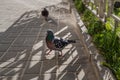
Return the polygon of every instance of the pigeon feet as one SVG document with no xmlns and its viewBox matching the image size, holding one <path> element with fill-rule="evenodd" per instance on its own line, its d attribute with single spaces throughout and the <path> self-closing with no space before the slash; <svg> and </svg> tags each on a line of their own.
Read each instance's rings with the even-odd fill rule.
<svg viewBox="0 0 120 80">
<path fill-rule="evenodd" d="M 58 55 L 58 57 L 62 57 L 63 56 L 61 51 L 61 54 Z"/>
<path fill-rule="evenodd" d="M 50 50 L 50 51 L 46 53 L 46 55 L 50 55 L 48 54 L 53 50 Z"/>
</svg>

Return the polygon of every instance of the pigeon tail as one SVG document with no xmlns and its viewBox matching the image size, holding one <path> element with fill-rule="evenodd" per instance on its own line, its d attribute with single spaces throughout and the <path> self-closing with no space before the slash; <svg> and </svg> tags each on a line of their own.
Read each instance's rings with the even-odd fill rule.
<svg viewBox="0 0 120 80">
<path fill-rule="evenodd" d="M 76 41 L 74 40 L 67 40 L 69 44 L 70 43 L 76 43 Z"/>
</svg>

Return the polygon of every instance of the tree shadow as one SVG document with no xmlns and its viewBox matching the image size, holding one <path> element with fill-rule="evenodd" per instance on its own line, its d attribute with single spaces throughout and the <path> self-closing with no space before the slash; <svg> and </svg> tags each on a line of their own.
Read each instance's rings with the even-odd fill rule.
<svg viewBox="0 0 120 80">
<path fill-rule="evenodd" d="M 30 65 L 29 64 L 33 65 L 34 64 L 36 65 L 32 66 L 31 70 L 34 68 L 36 69 L 39 64 L 40 66 L 40 61 L 37 61 L 37 63 L 33 60 L 34 61 L 30 60 L 29 60 L 31 56 L 32 52 L 32 49 L 37 37 L 38 37 L 39 33 L 41 29 L 41 26 L 40 26 L 43 22 L 43 21 L 39 15 L 40 13 L 37 11 L 33 11 L 35 10 L 27 12 L 26 12 L 11 26 L 1 35 L 2 37 L 2 39 L 0 41 L 0 55 L 1 53 L 0 60 L 0 79 L 3 80 L 1 79 L 11 80 L 15 79 L 16 80 L 22 79 L 24 73 L 27 74 L 27 73 L 31 73 L 32 71 L 27 71 L 26 67 Z"/>
<path fill-rule="evenodd" d="M 31 11 L 23 14 L 10 28 L 1 35 L 4 36 L 0 42 L 0 52 L 2 55 L 0 58 L 0 79 L 13 80 L 13 79 L 18 80 L 44 80 L 87 80 L 87 79 L 90 73 L 91 75 L 95 74 L 91 72 L 92 68 L 91 70 L 87 70 L 91 68 L 89 62 L 88 63 L 88 58 L 85 53 L 84 50 L 82 42 L 82 40 L 78 38 L 73 27 L 73 25 L 66 23 L 60 20 L 61 19 L 57 17 L 59 16 L 55 16 L 52 14 L 49 16 L 50 18 L 47 22 L 43 20 L 44 19 L 40 16 L 40 12 L 38 11 Z M 46 33 L 46 31 L 49 29 L 53 29 L 55 36 L 57 36 L 61 37 L 65 39 L 73 39 L 77 41 L 75 44 L 71 44 L 67 46 L 63 49 L 63 57 L 58 57 L 58 52 L 56 51 L 51 52 L 51 54 L 50 55 L 46 55 L 46 49 L 47 49 L 45 41 Z M 53 13 L 57 11 L 53 8 L 52 11 L 50 6 L 49 10 L 53 12 Z"/>
<path fill-rule="evenodd" d="M 45 49 L 48 49 L 45 47 L 42 57 L 42 60 L 43 64 L 41 70 L 40 80 L 65 80 L 69 79 L 70 80 L 74 80 L 79 78 L 81 80 L 87 80 L 86 74 L 87 76 L 88 69 L 85 69 L 89 67 L 88 65 L 89 61 L 88 63 L 88 58 L 85 54 L 84 50 L 82 50 L 83 46 L 84 45 L 80 43 L 80 41 L 75 33 L 73 29 L 72 29 L 67 25 L 65 24 L 67 23 L 60 22 L 61 26 L 59 27 L 54 27 L 54 34 L 57 36 L 61 37 L 65 39 L 73 39 L 77 41 L 77 43 L 73 44 L 71 44 L 67 46 L 63 49 L 63 54 L 64 54 L 62 58 L 58 57 L 58 52 L 56 51 L 51 52 L 50 55 L 45 55 Z M 45 27 L 43 27 L 47 29 L 44 31 L 48 31 L 46 30 L 51 27 L 49 25 Z M 45 41 L 43 45 L 47 45 L 45 43 Z M 80 78 L 78 77 L 81 76 Z M 58 29 L 55 29 L 56 28 Z"/>
</svg>

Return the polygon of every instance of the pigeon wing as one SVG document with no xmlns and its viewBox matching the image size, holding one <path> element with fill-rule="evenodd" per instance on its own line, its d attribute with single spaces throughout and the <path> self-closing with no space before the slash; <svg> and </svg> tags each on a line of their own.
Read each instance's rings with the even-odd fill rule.
<svg viewBox="0 0 120 80">
<path fill-rule="evenodd" d="M 55 38 L 53 42 L 56 48 L 61 49 L 59 48 L 64 48 L 68 43 L 69 42 L 62 40 L 64 39 L 59 39 Z"/>
</svg>

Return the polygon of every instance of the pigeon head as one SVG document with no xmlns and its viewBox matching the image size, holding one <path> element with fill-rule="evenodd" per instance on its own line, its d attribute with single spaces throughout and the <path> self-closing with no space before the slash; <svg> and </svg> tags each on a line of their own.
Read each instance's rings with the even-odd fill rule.
<svg viewBox="0 0 120 80">
<path fill-rule="evenodd" d="M 48 9 L 44 8 L 45 11 Z"/>
<path fill-rule="evenodd" d="M 47 40 L 48 40 L 52 41 L 54 38 L 54 34 L 52 30 L 50 29 L 48 29 L 47 32 Z"/>
<path fill-rule="evenodd" d="M 49 29 L 47 31 L 47 35 L 54 35 L 53 30 Z"/>
</svg>

